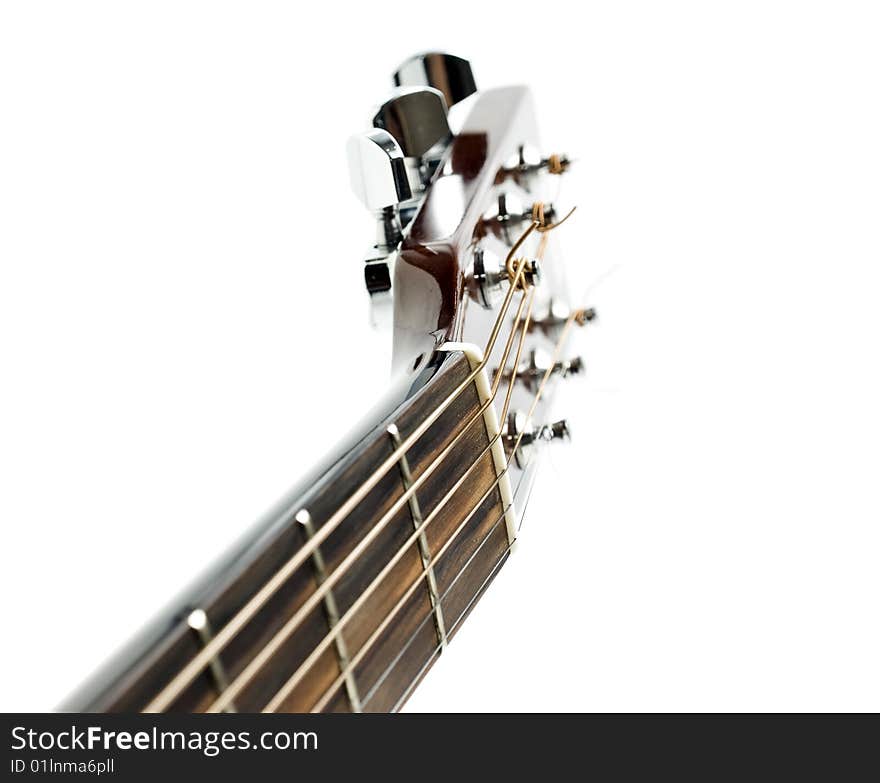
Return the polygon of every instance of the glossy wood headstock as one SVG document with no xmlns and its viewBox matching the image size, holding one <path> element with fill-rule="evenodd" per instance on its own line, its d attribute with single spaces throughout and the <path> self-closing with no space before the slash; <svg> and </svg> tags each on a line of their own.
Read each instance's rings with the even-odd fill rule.
<svg viewBox="0 0 880 783">
<path fill-rule="evenodd" d="M 483 347 L 499 315 L 497 303 L 489 307 L 476 288 L 475 263 L 479 257 L 486 264 L 502 264 L 515 241 L 529 225 L 534 204 L 542 205 L 548 222 L 556 219 L 557 209 L 548 196 L 558 191 L 559 175 L 567 165 L 567 159 L 553 156 L 534 158 L 539 143 L 534 106 L 528 87 L 512 86 L 481 92 L 451 143 L 404 238 L 395 268 L 394 287 L 393 365 L 399 372 L 418 365 L 421 358 L 446 341 L 460 341 Z M 518 251 L 518 255 L 535 256 L 542 241 L 542 280 L 534 292 L 532 320 L 525 336 L 523 357 L 536 366 L 554 350 L 570 305 L 563 261 L 554 238 L 535 231 Z M 535 388 L 524 377 L 512 390 L 511 411 L 530 408 Z M 488 361 L 488 373 L 512 373 L 510 358 L 504 367 L 500 340 Z M 546 416 L 550 395 L 546 391 L 533 417 L 539 422 Z M 506 315 L 505 330 L 513 329 L 513 311 Z M 579 360 L 566 359 L 569 368 L 580 368 Z"/>
</svg>

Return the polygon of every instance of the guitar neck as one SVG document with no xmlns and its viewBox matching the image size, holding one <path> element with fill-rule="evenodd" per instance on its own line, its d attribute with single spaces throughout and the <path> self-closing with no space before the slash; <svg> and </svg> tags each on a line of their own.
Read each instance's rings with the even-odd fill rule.
<svg viewBox="0 0 880 783">
<path fill-rule="evenodd" d="M 79 711 L 391 711 L 400 707 L 453 635 L 507 556 L 512 538 L 512 500 L 493 409 L 486 402 L 486 376 L 474 372 L 475 358 L 459 350 L 440 352 L 418 374 L 409 376 L 362 429 L 329 459 L 306 484 L 290 493 L 252 532 L 248 539 L 216 566 L 93 679 L 64 709 Z"/>
</svg>

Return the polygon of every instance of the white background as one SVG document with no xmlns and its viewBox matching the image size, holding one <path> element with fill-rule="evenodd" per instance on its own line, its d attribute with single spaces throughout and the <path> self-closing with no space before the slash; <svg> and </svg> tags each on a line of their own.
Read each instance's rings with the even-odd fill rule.
<svg viewBox="0 0 880 783">
<path fill-rule="evenodd" d="M 576 444 L 547 455 L 518 551 L 409 705 L 418 710 L 863 710 L 880 708 L 878 601 L 880 248 L 880 28 L 873 5 L 841 2 L 400 4 L 170 3 L 4 3 L 0 9 L 0 521 L 2 525 L 0 709 L 50 709 L 283 492 L 380 392 L 387 373 L 387 339 L 367 330 L 359 262 L 373 223 L 349 192 L 343 144 L 385 94 L 391 69 L 415 50 L 443 48 L 470 58 L 482 86 L 527 82 L 535 88 L 546 147 L 579 158 L 565 192 L 580 209 L 562 239 L 573 278 L 602 319 L 581 341 L 589 373 L 557 402 L 576 430 Z"/>
</svg>

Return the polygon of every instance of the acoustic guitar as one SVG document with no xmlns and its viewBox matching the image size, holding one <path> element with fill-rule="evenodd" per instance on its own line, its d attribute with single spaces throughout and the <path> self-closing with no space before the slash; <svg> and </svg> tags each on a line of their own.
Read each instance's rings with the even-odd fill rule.
<svg viewBox="0 0 880 783">
<path fill-rule="evenodd" d="M 582 361 L 565 353 L 572 332 L 593 319 L 593 311 L 568 302 L 563 263 L 555 245 L 568 216 L 554 200 L 570 161 L 564 154 L 541 154 L 530 90 L 517 86 L 478 91 L 469 63 L 450 54 L 431 53 L 409 58 L 394 74 L 394 90 L 373 116 L 372 129 L 351 138 L 348 147 L 352 188 L 376 218 L 376 239 L 363 260 L 364 279 L 375 323 L 388 329 L 393 343 L 393 383 L 370 415 L 232 549 L 62 707 L 70 711 L 311 712 L 386 712 L 399 710 L 439 656 L 444 654 L 471 610 L 512 553 L 542 447 L 569 435 L 567 422 L 551 417 L 551 393 L 560 379 L 582 371 Z"/>
</svg>

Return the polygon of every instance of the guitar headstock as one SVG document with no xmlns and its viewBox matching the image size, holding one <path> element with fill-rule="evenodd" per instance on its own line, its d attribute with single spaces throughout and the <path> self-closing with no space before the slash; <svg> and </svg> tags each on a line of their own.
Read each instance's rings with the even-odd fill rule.
<svg viewBox="0 0 880 783">
<path fill-rule="evenodd" d="M 527 466 L 534 441 L 568 437 L 566 421 L 550 422 L 548 406 L 553 377 L 575 375 L 583 370 L 583 360 L 565 353 L 569 330 L 592 320 L 594 313 L 570 301 L 563 259 L 557 247 L 556 234 L 573 209 L 562 201 L 561 186 L 571 162 L 566 155 L 546 153 L 540 145 L 530 89 L 520 86 L 478 90 L 468 61 L 448 54 L 430 52 L 407 60 L 394 74 L 395 89 L 374 113 L 372 131 L 351 138 L 349 152 L 353 189 L 377 218 L 377 240 L 365 257 L 365 280 L 376 324 L 389 327 L 393 334 L 393 366 L 398 373 L 417 369 L 443 344 L 464 343 L 477 346 L 482 354 L 513 467 Z"/>
</svg>

